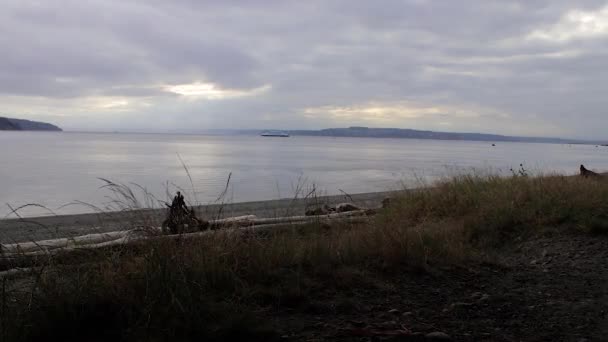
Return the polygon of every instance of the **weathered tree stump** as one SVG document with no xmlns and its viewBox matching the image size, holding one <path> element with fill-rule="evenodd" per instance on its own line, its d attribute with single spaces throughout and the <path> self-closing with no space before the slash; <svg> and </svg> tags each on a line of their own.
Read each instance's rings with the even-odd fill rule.
<svg viewBox="0 0 608 342">
<path fill-rule="evenodd" d="M 167 217 L 163 222 L 161 226 L 163 234 L 179 234 L 205 230 L 209 227 L 209 222 L 198 218 L 193 209 L 187 207 L 183 197 L 179 191 L 170 205 L 166 204 L 169 209 Z"/>
</svg>

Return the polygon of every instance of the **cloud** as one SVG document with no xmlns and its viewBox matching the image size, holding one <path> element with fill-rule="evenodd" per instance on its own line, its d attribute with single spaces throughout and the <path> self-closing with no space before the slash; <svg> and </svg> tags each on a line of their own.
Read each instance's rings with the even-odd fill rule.
<svg viewBox="0 0 608 342">
<path fill-rule="evenodd" d="M 407 122 L 410 127 L 414 125 L 421 129 L 435 129 L 441 127 L 459 131 L 466 132 L 483 127 L 492 123 L 496 126 L 500 125 L 502 132 L 509 134 L 533 135 L 535 125 L 544 125 L 544 131 L 550 135 L 558 135 L 564 132 L 559 127 L 541 122 L 536 118 L 530 117 L 524 122 L 515 121 L 509 113 L 490 108 L 455 103 L 451 104 L 437 105 L 426 103 L 417 103 L 409 101 L 401 101 L 397 102 L 376 102 L 362 103 L 350 106 L 325 106 L 308 108 L 304 110 L 304 116 L 311 120 L 327 120 L 332 124 L 344 122 L 349 122 L 353 125 L 371 125 L 377 127 L 394 127 Z"/>
<path fill-rule="evenodd" d="M 214 128 L 319 128 L 356 125 L 491 132 L 496 133 L 604 138 L 608 101 L 602 93 L 608 70 L 606 41 L 608 13 L 605 1 L 534 0 L 530 1 L 469 0 L 464 2 L 421 0 L 371 2 L 366 0 L 256 1 L 209 1 L 111 0 L 34 2 L 6 0 L 0 6 L 0 112 L 7 115 L 44 119 L 72 129 L 173 131 Z"/>
<path fill-rule="evenodd" d="M 534 40 L 543 40 L 560 43 L 566 42 L 575 39 L 581 39 L 596 38 L 608 36 L 608 5 L 598 9 L 589 11 L 575 9 L 567 12 L 562 16 L 558 22 L 547 28 L 535 30 L 529 34 L 528 38 Z"/>
<path fill-rule="evenodd" d="M 408 102 L 386 103 L 371 102 L 357 105 L 340 107 L 334 106 L 325 106 L 313 108 L 308 108 L 303 111 L 308 118 L 316 118 L 329 116 L 338 120 L 348 120 L 352 121 L 359 120 L 383 124 L 394 124 L 404 120 L 415 120 L 432 117 L 452 116 L 455 118 L 474 118 L 481 115 L 475 111 L 452 107 L 427 105 L 417 104 Z"/>
</svg>

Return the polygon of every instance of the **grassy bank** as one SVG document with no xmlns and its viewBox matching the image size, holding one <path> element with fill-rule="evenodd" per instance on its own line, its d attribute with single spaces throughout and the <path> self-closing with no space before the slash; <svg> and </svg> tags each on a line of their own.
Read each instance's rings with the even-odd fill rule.
<svg viewBox="0 0 608 342">
<path fill-rule="evenodd" d="M 348 294 L 355 289 L 377 290 L 386 285 L 385 280 L 397 272 L 424 272 L 437 266 L 473 264 L 493 257 L 494 252 L 535 235 L 574 232 L 599 234 L 608 232 L 608 183 L 601 180 L 556 176 L 533 177 L 518 175 L 508 178 L 489 176 L 462 176 L 445 180 L 420 191 L 406 192 L 393 199 L 389 207 L 365 223 L 303 226 L 288 232 L 258 234 L 219 231 L 205 238 L 158 241 L 149 244 L 87 252 L 74 256 L 60 256 L 40 261 L 41 268 L 29 277 L 3 278 L 0 308 L 0 340 L 37 340 L 54 338 L 66 340 L 222 340 L 230 338 L 270 340 L 278 337 L 266 317 L 273 312 L 315 312 L 348 310 L 358 304 L 350 301 Z M 342 299 L 330 306 L 316 295 L 321 292 L 332 292 Z"/>
</svg>

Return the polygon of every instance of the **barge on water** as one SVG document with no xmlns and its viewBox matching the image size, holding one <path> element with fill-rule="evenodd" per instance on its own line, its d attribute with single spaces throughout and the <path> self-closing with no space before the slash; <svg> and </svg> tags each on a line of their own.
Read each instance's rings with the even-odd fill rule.
<svg viewBox="0 0 608 342">
<path fill-rule="evenodd" d="M 288 137 L 290 136 L 288 132 L 282 131 L 266 131 L 260 134 L 263 137 Z"/>
</svg>

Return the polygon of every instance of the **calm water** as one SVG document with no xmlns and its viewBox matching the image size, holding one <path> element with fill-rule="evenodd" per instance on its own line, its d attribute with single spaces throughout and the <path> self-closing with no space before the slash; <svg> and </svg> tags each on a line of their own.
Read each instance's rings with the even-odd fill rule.
<svg viewBox="0 0 608 342">
<path fill-rule="evenodd" d="M 223 192 L 229 173 L 233 175 L 225 201 L 238 202 L 293 197 L 299 184 L 307 191 L 315 184 L 320 194 L 356 193 L 388 190 L 419 185 L 419 180 L 428 181 L 458 172 L 487 171 L 510 174 L 509 168 L 518 169 L 520 163 L 533 172 L 551 171 L 575 173 L 581 163 L 593 169 L 608 170 L 608 147 L 581 145 L 498 143 L 493 147 L 487 142 L 441 141 L 397 139 L 333 138 L 306 137 L 268 138 L 253 136 L 198 136 L 190 135 L 0 132 L 0 219 L 10 213 L 8 203 L 14 208 L 27 203 L 39 203 L 60 214 L 90 212 L 90 208 L 83 205 L 62 206 L 77 200 L 103 207 L 110 203 L 109 192 L 101 188 L 100 177 L 127 184 L 136 182 L 158 198 L 166 200 L 166 188 L 173 192 L 176 186 L 187 190 L 189 199 L 201 203 L 212 203 Z M 29 208 L 19 212 L 25 216 L 49 213 L 41 209 Z M 187 166 L 194 184 L 194 191 L 180 160 L 178 154 Z"/>
</svg>

